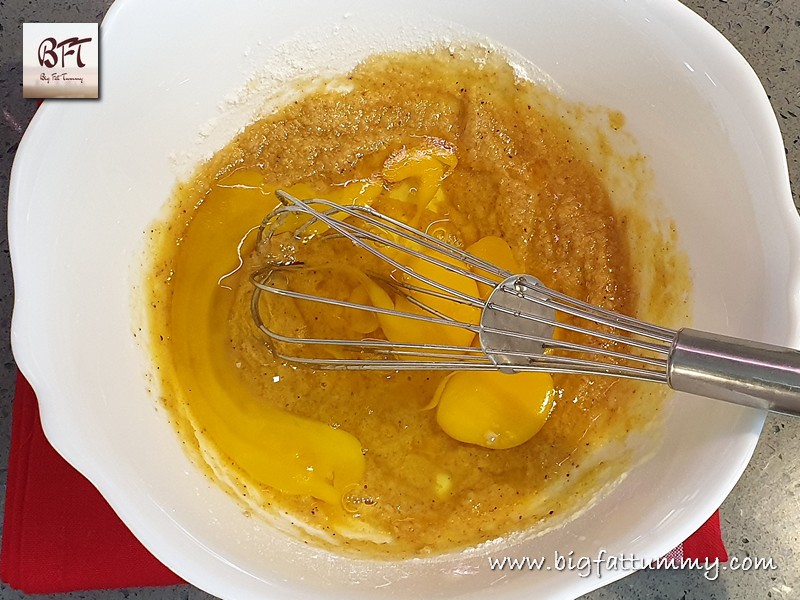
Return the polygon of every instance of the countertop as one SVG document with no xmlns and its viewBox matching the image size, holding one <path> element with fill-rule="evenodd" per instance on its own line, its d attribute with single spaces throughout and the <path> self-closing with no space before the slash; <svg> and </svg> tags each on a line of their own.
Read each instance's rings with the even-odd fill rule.
<svg viewBox="0 0 800 600">
<path fill-rule="evenodd" d="M 721 521 L 724 539 L 730 555 L 740 560 L 746 557 L 773 558 L 776 570 L 721 570 L 716 581 L 707 577 L 704 570 L 639 571 L 580 600 L 652 599 L 675 600 L 717 600 L 800 599 L 800 419 L 769 416 L 755 454 L 743 476 L 721 508 Z M 795 203 L 800 208 L 800 0 L 685 0 L 687 4 L 725 35 L 750 63 L 766 88 L 783 134 Z M 0 0 L 0 190 L 4 222 L 7 211 L 9 174 L 17 145 L 36 108 L 36 101 L 22 99 L 21 47 L 23 22 L 100 22 L 112 0 L 61 1 Z M 14 296 L 5 222 L 0 240 L 0 442 L 0 516 L 5 492 L 14 380 L 16 369 L 8 337 Z M 173 587 L 77 593 L 36 598 L 111 600 L 203 599 L 212 597 L 189 585 Z M 0 583 L 0 598 L 17 600 L 29 597 Z"/>
</svg>

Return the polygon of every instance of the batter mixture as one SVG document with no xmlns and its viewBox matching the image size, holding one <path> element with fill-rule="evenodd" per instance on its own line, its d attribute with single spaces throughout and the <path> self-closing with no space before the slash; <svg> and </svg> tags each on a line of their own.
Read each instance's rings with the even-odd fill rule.
<svg viewBox="0 0 800 600">
<path fill-rule="evenodd" d="M 633 179 L 643 174 L 641 155 L 618 157 L 606 137 L 579 135 L 577 128 L 606 128 L 610 133 L 625 127 L 622 114 L 572 105 L 518 76 L 501 54 L 483 46 L 375 56 L 344 76 L 304 83 L 304 94 L 282 109 L 250 125 L 177 190 L 170 217 L 157 226 L 151 272 L 150 342 L 165 404 L 184 443 L 200 465 L 253 512 L 279 517 L 294 533 L 337 551 L 387 557 L 417 556 L 467 547 L 518 531 L 535 531 L 573 516 L 633 463 L 625 443 L 632 432 L 647 432 L 659 413 L 663 391 L 649 384 L 577 375 L 544 375 L 524 384 L 522 375 L 484 374 L 444 386 L 442 372 L 369 373 L 312 371 L 276 361 L 250 317 L 250 273 L 263 263 L 264 248 L 256 248 L 256 228 L 277 203 L 275 189 L 285 189 L 299 198 L 325 197 L 340 203 L 371 205 L 461 246 L 540 278 L 547 286 L 603 307 L 667 325 L 687 311 L 688 268 L 675 246 L 674 233 L 646 227 L 646 206 L 638 206 L 635 197 L 622 208 L 613 203 L 605 166 L 614 162 Z M 348 327 L 365 335 L 391 337 L 378 322 L 329 317 L 315 327 Z M 497 417 L 512 423 L 503 444 L 487 435 L 482 420 Z M 328 277 L 341 293 L 370 298 L 352 277 Z M 308 326 L 309 312 L 287 317 L 290 328 Z M 642 191 L 644 179 L 629 188 Z M 445 334 L 422 330 L 422 337 Z"/>
</svg>

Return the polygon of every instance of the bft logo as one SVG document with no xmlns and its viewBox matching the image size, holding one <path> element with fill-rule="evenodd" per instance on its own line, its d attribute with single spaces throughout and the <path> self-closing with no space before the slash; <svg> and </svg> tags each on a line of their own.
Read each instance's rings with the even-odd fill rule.
<svg viewBox="0 0 800 600">
<path fill-rule="evenodd" d="M 23 96 L 27 98 L 99 98 L 99 29 L 96 23 L 23 23 Z"/>
<path fill-rule="evenodd" d="M 39 65 L 48 68 L 52 68 L 60 65 L 61 68 L 67 68 L 67 57 L 75 54 L 75 62 L 78 68 L 82 68 L 86 66 L 81 57 L 81 51 L 82 45 L 92 41 L 92 37 L 80 39 L 73 37 L 65 40 L 59 43 L 55 38 L 49 37 L 40 42 L 38 53 Z M 55 51 L 60 49 L 60 53 Z"/>
</svg>

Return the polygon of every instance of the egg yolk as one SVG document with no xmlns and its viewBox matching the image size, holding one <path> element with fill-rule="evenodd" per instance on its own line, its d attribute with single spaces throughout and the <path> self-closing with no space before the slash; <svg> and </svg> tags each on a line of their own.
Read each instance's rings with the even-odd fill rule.
<svg viewBox="0 0 800 600">
<path fill-rule="evenodd" d="M 413 149 L 404 148 L 389 158 L 383 167 L 382 176 L 389 183 L 401 183 L 397 191 L 405 196 L 404 201 L 413 201 L 417 207 L 415 215 L 409 225 L 416 227 L 425 208 L 437 212 L 444 204 L 445 198 L 440 184 L 458 163 L 452 147 L 431 142 L 422 147 Z"/>
<path fill-rule="evenodd" d="M 455 372 L 444 379 L 430 405 L 437 407 L 437 421 L 446 434 L 460 441 L 495 449 L 511 448 L 527 441 L 542 428 L 553 407 L 555 392 L 551 375 L 544 373 L 522 373 L 511 376 L 495 372 Z M 368 295 L 373 305 L 415 315 L 435 316 L 434 312 L 461 323 L 477 325 L 480 321 L 480 308 L 427 294 L 438 289 L 422 279 L 436 282 L 470 298 L 488 299 L 495 287 L 456 272 L 470 270 L 464 262 L 424 248 L 415 248 L 426 257 L 409 257 L 399 253 L 392 256 L 420 277 L 401 275 L 400 279 L 419 289 L 392 297 L 373 282 Z M 441 210 L 446 201 L 441 183 L 455 164 L 455 157 L 442 148 L 431 147 L 411 151 L 405 150 L 388 160 L 382 172 L 384 179 L 395 184 L 388 195 L 398 201 L 416 203 L 417 209 L 411 226 L 415 226 L 423 208 L 433 212 Z M 397 343 L 467 346 L 479 344 L 478 337 L 469 329 L 429 323 L 408 318 L 377 315 L 381 329 L 388 340 Z M 506 241 L 496 236 L 487 236 L 467 247 L 467 252 L 512 274 L 524 272 Z M 474 266 L 472 272 L 495 282 L 498 277 Z M 449 267 L 435 264 L 431 259 L 446 263 Z"/>
<path fill-rule="evenodd" d="M 175 380 L 196 382 L 196 388 L 183 393 L 210 398 L 192 403 L 199 419 L 214 431 L 207 431 L 221 455 L 235 456 L 240 467 L 254 480 L 290 494 L 308 495 L 333 504 L 340 503 L 343 491 L 363 480 L 365 461 L 359 441 L 348 432 L 262 404 L 234 376 L 216 366 L 225 360 L 226 328 L 211 317 L 223 313 L 233 300 L 232 286 L 226 285 L 226 278 L 247 276 L 237 272 L 236 259 L 252 250 L 255 240 L 253 233 L 267 213 L 279 205 L 275 186 L 264 182 L 261 174 L 241 169 L 213 185 L 182 241 L 176 264 L 171 316 L 175 331 L 193 331 L 198 322 L 208 329 L 208 334 L 173 340 L 175 370 L 192 372 Z M 444 432 L 457 440 L 497 449 L 513 447 L 528 440 L 541 428 L 553 405 L 553 383 L 549 375 L 528 373 L 510 376 L 492 372 L 456 372 L 445 378 L 436 393 L 437 419 Z M 325 192 L 324 197 L 338 204 L 368 206 L 383 194 L 384 200 L 414 203 L 415 221 L 426 210 L 436 213 L 447 205 L 441 183 L 455 164 L 453 149 L 432 146 L 421 150 L 405 151 L 389 160 L 381 173 L 389 188 L 377 181 L 354 181 Z M 480 308 L 429 295 L 436 287 L 411 275 L 398 275 L 400 280 L 419 289 L 396 292 L 386 289 L 350 265 L 339 265 L 355 283 L 348 299 L 351 303 L 427 316 L 438 316 L 473 325 L 480 323 Z M 352 312 L 351 330 L 362 336 L 381 330 L 389 342 L 470 347 L 477 335 L 469 329 L 356 310 Z M 424 249 L 428 259 L 402 255 L 401 263 L 424 279 L 434 281 L 470 298 L 487 298 L 491 288 L 453 270 L 469 270 L 464 262 Z M 500 238 L 486 237 L 467 248 L 471 253 L 515 273 L 520 271 L 507 244 Z M 318 191 L 303 183 L 282 189 L 303 200 L 320 197 Z M 303 227 L 310 218 L 294 214 L 280 225 L 280 230 L 291 231 Z M 308 235 L 324 233 L 329 226 L 317 221 L 305 228 Z M 215 252 L 220 236 L 231 240 L 231 254 Z M 439 481 L 440 493 L 446 493 L 448 481 Z M 442 261 L 446 266 L 435 265 L 430 258 Z M 214 407 L 225 406 L 224 415 Z M 332 216 L 345 219 L 344 212 Z"/>
<path fill-rule="evenodd" d="M 453 269 L 468 270 L 466 263 L 417 246 L 416 251 L 422 252 L 429 259 L 413 257 L 406 253 L 388 248 L 380 248 L 383 252 L 424 279 L 414 277 L 405 273 L 397 273 L 398 279 L 415 289 L 390 295 L 376 284 L 364 283 L 364 294 L 376 308 L 388 309 L 428 318 L 452 319 L 457 322 L 478 325 L 480 317 L 480 308 L 438 297 L 427 292 L 439 292 L 437 287 L 423 280 L 434 281 L 470 298 L 479 298 L 477 285 L 471 277 L 458 274 Z M 446 145 L 429 142 L 420 147 L 412 149 L 404 148 L 391 156 L 382 167 L 381 176 L 389 187 L 384 199 L 384 205 L 389 201 L 416 206 L 408 223 L 415 227 L 424 211 L 438 213 L 445 208 L 446 198 L 441 185 L 457 163 L 454 150 Z M 406 317 L 376 314 L 381 329 L 387 340 L 399 344 L 426 344 L 450 346 L 469 346 L 475 338 L 475 333 L 457 325 L 438 324 Z M 445 267 L 431 263 L 430 257 L 446 263 L 451 267 Z M 393 241 L 402 244 L 408 244 L 407 240 L 398 236 Z M 371 189 L 366 196 L 373 198 Z"/>
<path fill-rule="evenodd" d="M 474 306 L 429 294 L 425 292 L 441 292 L 437 287 L 415 277 L 406 276 L 402 277 L 408 284 L 426 291 L 410 290 L 409 295 L 436 313 L 460 323 L 476 325 L 480 322 L 481 310 Z M 435 282 L 451 290 L 447 295 L 452 297 L 454 291 L 470 298 L 478 298 L 478 285 L 473 279 L 457 272 L 450 268 L 438 265 L 424 258 L 412 257 L 406 262 L 411 271 L 428 280 Z M 460 326 L 451 326 L 407 320 L 406 328 L 413 329 L 416 337 L 430 344 L 457 346 L 470 346 L 476 333 Z M 469 271 L 467 265 L 462 261 L 427 250 L 425 254 L 462 271 Z M 437 316 L 422 308 L 414 307 L 410 310 L 429 316 Z"/>
<path fill-rule="evenodd" d="M 383 190 L 382 184 L 367 180 L 355 180 L 334 188 L 324 194 L 324 199 L 343 206 L 369 206 Z M 275 192 L 279 189 L 301 200 L 310 200 L 322 197 L 315 189 L 308 185 L 301 183 L 286 187 L 265 184 L 262 176 L 254 172 L 237 171 L 228 178 L 251 178 L 258 177 L 259 181 L 258 188 L 264 196 L 264 203 L 272 206 L 272 211 L 282 205 Z M 287 216 L 276 228 L 274 232 L 288 232 L 292 233 L 301 230 L 306 237 L 322 234 L 331 228 L 321 220 L 305 227 L 302 226 L 312 219 L 309 215 L 295 213 Z M 348 215 L 343 212 L 337 212 L 329 216 L 334 219 L 344 219 Z"/>
<path fill-rule="evenodd" d="M 486 236 L 469 246 L 466 251 L 476 257 L 494 265 L 507 271 L 511 274 L 523 274 L 522 268 L 514 257 L 510 247 L 502 238 L 495 236 Z M 490 296 L 494 288 L 480 282 L 478 285 L 480 296 L 484 301 Z M 498 278 L 481 269 L 477 268 L 473 268 L 473 272 L 479 275 L 495 280 Z"/>
<path fill-rule="evenodd" d="M 435 393 L 436 415 L 437 421 L 443 431 L 456 440 L 493 449 L 505 449 L 515 447 L 529 440 L 542 428 L 554 405 L 555 394 L 552 377 L 547 373 L 520 373 L 511 375 L 498 372 L 464 371 L 452 373 L 443 380 Z"/>
<path fill-rule="evenodd" d="M 307 495 L 335 504 L 340 502 L 342 490 L 363 480 L 365 461 L 359 441 L 351 434 L 318 421 L 297 416 L 264 403 L 256 397 L 229 370 L 219 367 L 227 361 L 228 334 L 225 326 L 215 315 L 226 314 L 233 300 L 232 286 L 226 286 L 226 278 L 247 275 L 236 272 L 237 244 L 243 254 L 251 250 L 255 242 L 253 232 L 277 200 L 262 185 L 261 175 L 240 170 L 212 187 L 180 243 L 174 271 L 171 317 L 174 332 L 188 332 L 171 339 L 177 381 L 194 381 L 192 388 L 181 391 L 188 397 L 193 397 L 192 408 L 200 422 L 206 424 L 208 439 L 214 440 L 219 455 L 234 457 L 242 470 L 255 481 L 286 493 Z M 231 241 L 227 246 L 220 246 L 219 238 Z M 230 248 L 230 253 L 218 252 L 220 247 Z"/>
</svg>

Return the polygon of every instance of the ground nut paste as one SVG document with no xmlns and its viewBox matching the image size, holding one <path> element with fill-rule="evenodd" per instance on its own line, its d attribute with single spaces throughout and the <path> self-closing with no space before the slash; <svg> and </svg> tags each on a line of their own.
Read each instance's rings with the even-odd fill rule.
<svg viewBox="0 0 800 600">
<path fill-rule="evenodd" d="M 668 325 L 687 312 L 688 268 L 675 247 L 674 232 L 647 227 L 644 158 L 635 154 L 617 156 L 608 140 L 625 125 L 620 113 L 568 104 L 517 75 L 501 54 L 480 46 L 373 57 L 350 73 L 328 81 L 308 82 L 303 96 L 248 127 L 177 189 L 172 215 L 157 227 L 151 274 L 150 332 L 164 403 L 188 450 L 205 469 L 251 510 L 277 515 L 297 526 L 297 534 L 337 550 L 393 557 L 426 554 L 466 547 L 516 531 L 535 530 L 573 516 L 633 463 L 625 442 L 631 432 L 648 432 L 660 409 L 663 390 L 654 385 L 581 375 L 553 375 L 554 403 L 543 427 L 525 442 L 503 450 L 461 441 L 444 432 L 430 403 L 446 372 L 365 373 L 312 371 L 276 362 L 250 317 L 250 272 L 259 265 L 253 230 L 276 204 L 275 189 L 290 189 L 299 197 L 323 196 L 364 203 L 417 220 L 418 227 L 440 226 L 451 241 L 465 248 L 487 237 L 502 238 L 519 267 L 557 290 L 601 306 Z M 626 191 L 609 183 L 611 163 L 634 182 Z M 621 207 L 613 194 L 628 195 Z"/>
</svg>

